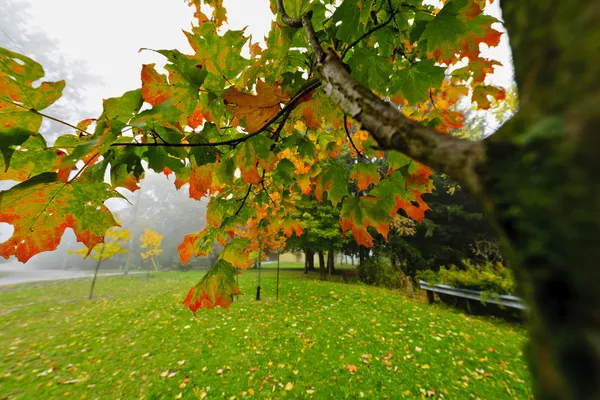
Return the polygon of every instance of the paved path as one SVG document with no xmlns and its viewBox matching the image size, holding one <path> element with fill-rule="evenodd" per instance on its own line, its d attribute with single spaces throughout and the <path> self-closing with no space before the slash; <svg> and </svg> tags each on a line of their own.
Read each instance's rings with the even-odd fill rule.
<svg viewBox="0 0 600 400">
<path fill-rule="evenodd" d="M 14 267 L 6 267 L 0 266 L 0 287 L 10 285 L 32 282 L 58 280 L 93 277 L 93 271 L 54 270 L 49 270 L 29 269 L 25 268 L 17 269 Z M 102 274 L 100 271 L 99 276 L 109 276 L 124 275 L 121 273 L 112 273 Z M 142 274 L 147 272 L 145 271 L 137 271 L 133 272 L 129 272 L 129 274 Z"/>
</svg>

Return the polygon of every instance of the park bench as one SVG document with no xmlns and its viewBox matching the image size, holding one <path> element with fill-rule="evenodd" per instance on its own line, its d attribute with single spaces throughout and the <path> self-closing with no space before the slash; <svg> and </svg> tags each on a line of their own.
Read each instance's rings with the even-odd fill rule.
<svg viewBox="0 0 600 400">
<path fill-rule="evenodd" d="M 428 300 L 430 304 L 434 302 L 434 293 L 466 299 L 468 307 L 470 299 L 483 303 L 492 303 L 500 306 L 522 310 L 526 310 L 526 305 L 522 299 L 518 297 L 510 295 L 503 295 L 491 296 L 485 299 L 482 299 L 482 292 L 480 291 L 468 289 L 458 288 L 443 284 L 430 284 L 424 280 L 419 280 L 419 285 L 421 289 L 426 291 L 427 293 Z"/>
</svg>

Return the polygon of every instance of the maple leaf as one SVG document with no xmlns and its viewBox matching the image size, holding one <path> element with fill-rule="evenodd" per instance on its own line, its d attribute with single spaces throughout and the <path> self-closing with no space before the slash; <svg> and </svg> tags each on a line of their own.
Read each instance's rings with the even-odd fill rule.
<svg viewBox="0 0 600 400">
<path fill-rule="evenodd" d="M 423 32 L 420 37 L 420 41 L 427 41 L 427 52 L 428 58 L 432 58 L 437 60 L 442 63 L 450 64 L 453 60 L 458 50 L 459 40 L 467 34 L 469 29 L 463 18 L 457 15 L 455 5 L 461 2 L 454 0 L 447 3 L 438 14 L 432 20 L 428 22 Z"/>
<path fill-rule="evenodd" d="M 197 167 L 192 168 L 191 173 L 189 180 L 190 185 L 189 192 L 190 198 L 197 200 L 201 199 L 207 192 L 215 189 L 213 186 L 213 180 L 214 170 L 217 165 L 213 163 L 211 164 L 207 164 Z"/>
<path fill-rule="evenodd" d="M 425 215 L 425 212 L 431 208 L 422 200 L 421 193 L 417 190 L 411 190 L 415 199 L 411 201 L 397 198 L 396 202 L 396 206 L 398 209 L 401 208 L 405 211 L 408 217 L 418 222 L 422 221 Z M 413 202 L 417 203 L 416 206 Z"/>
<path fill-rule="evenodd" d="M 5 133 L 12 128 L 19 128 L 33 132 L 37 132 L 41 125 L 42 117 L 30 111 L 31 108 L 40 111 L 48 107 L 61 97 L 65 85 L 65 81 L 49 82 L 43 82 L 35 87 L 31 85 L 44 77 L 44 71 L 41 65 L 25 56 L 0 47 L 0 134 L 4 136 L 0 142 L 4 145 L 7 141 L 6 136 L 11 137 Z M 8 159 L 5 152 L 5 162 L 8 166 Z M 24 140 L 19 143 L 11 143 L 15 145 L 23 143 Z"/>
<path fill-rule="evenodd" d="M 504 89 L 498 87 L 486 85 L 478 85 L 473 91 L 473 101 L 478 104 L 478 108 L 486 110 L 490 108 L 491 103 L 488 97 L 492 97 L 494 99 L 498 101 L 506 99 L 506 93 Z"/>
<path fill-rule="evenodd" d="M 200 282 L 190 289 L 183 303 L 188 308 L 196 315 L 196 311 L 201 308 L 213 309 L 218 306 L 228 309 L 233 300 L 234 296 L 242 294 L 235 280 L 235 276 L 240 273 L 228 262 L 222 259 L 216 263 L 200 281 Z"/>
<path fill-rule="evenodd" d="M 44 172 L 52 171 L 66 153 L 60 149 L 48 148 L 45 140 L 41 134 L 31 135 L 26 131 L 27 138 L 25 142 L 15 149 L 12 155 L 10 163 L 10 167 L 4 163 L 4 159 L 0 157 L 0 180 L 12 180 L 21 182 Z"/>
<path fill-rule="evenodd" d="M 398 71 L 394 74 L 390 89 L 391 93 L 400 92 L 405 99 L 411 104 L 428 100 L 430 95 L 430 88 L 439 88 L 444 78 L 444 68 L 435 66 L 433 60 L 424 60 L 411 65 L 407 68 Z"/>
<path fill-rule="evenodd" d="M 247 238 L 237 238 L 232 241 L 226 244 L 223 250 L 220 255 L 221 259 L 222 259 L 241 269 L 246 269 L 253 265 L 253 261 L 249 257 L 248 247 L 250 242 Z"/>
<path fill-rule="evenodd" d="M 350 178 L 356 181 L 358 189 L 361 191 L 367 190 L 371 184 L 376 184 L 380 179 L 378 168 L 377 164 L 371 164 L 357 163 L 353 168 L 350 174 Z"/>
<path fill-rule="evenodd" d="M 283 231 L 286 237 L 290 238 L 294 232 L 299 238 L 303 233 L 303 230 L 301 224 L 296 220 L 290 218 L 286 218 L 282 223 L 282 225 Z"/>
<path fill-rule="evenodd" d="M 269 172 L 273 169 L 277 162 L 277 158 L 270 149 L 273 143 L 271 140 L 261 135 L 257 135 L 246 141 L 239 147 L 239 151 L 236 160 L 241 172 L 241 176 L 244 183 L 251 183 L 255 184 L 259 182 L 260 176 L 256 165 L 260 165 L 265 171 Z"/>
<path fill-rule="evenodd" d="M 7 191 L 0 192 L 0 221 L 13 225 L 14 232 L 11 238 L 0 245 L 0 255 L 7 259 L 14 254 L 20 262 L 25 262 L 38 253 L 56 249 L 66 228 L 72 228 L 78 241 L 84 244 L 88 249 L 88 255 L 95 245 L 102 242 L 106 231 L 117 224 L 112 215 L 103 202 L 113 197 L 123 197 L 103 182 L 84 182 L 76 181 L 66 184 L 58 179 L 55 173 L 43 173 L 11 188 Z"/>
<path fill-rule="evenodd" d="M 144 64 L 141 71 L 142 89 L 141 88 L 142 95 L 145 101 L 153 106 L 156 106 L 167 100 L 172 95 L 172 91 L 167 81 L 167 76 L 160 74 L 155 70 L 155 64 Z"/>
<path fill-rule="evenodd" d="M 280 88 L 266 84 L 262 80 L 258 80 L 256 86 L 256 95 L 244 93 L 233 87 L 227 90 L 222 96 L 228 111 L 245 122 L 245 130 L 250 133 L 255 132 L 262 128 L 265 123 L 276 115 L 281 109 L 281 103 L 286 103 L 288 100 L 281 92 Z"/>
<path fill-rule="evenodd" d="M 377 198 L 370 196 L 364 196 L 362 197 L 349 197 L 344 200 L 340 214 L 340 225 L 343 232 L 350 230 L 357 243 L 366 247 L 373 247 L 373 237 L 368 233 L 367 229 L 370 225 L 386 238 L 389 232 L 389 227 L 391 220 L 390 216 L 386 212 L 382 210 Z"/>
<path fill-rule="evenodd" d="M 328 192 L 328 200 L 330 200 L 335 207 L 344 197 L 348 195 L 348 183 L 349 175 L 347 170 L 343 166 L 333 163 L 329 163 L 323 167 L 322 171 L 315 183 L 315 196 L 319 202 L 323 203 L 323 193 Z"/>
</svg>

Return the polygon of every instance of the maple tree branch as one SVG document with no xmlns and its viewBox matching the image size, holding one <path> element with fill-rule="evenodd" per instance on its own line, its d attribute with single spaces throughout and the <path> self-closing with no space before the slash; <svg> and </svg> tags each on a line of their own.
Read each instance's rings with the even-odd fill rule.
<svg viewBox="0 0 600 400">
<path fill-rule="evenodd" d="M 304 96 L 313 91 L 321 85 L 320 80 L 315 78 L 307 81 L 305 83 L 286 105 L 274 116 L 268 121 L 257 131 L 252 133 L 246 134 L 242 137 L 230 139 L 218 142 L 194 143 L 195 144 L 183 143 L 114 143 L 110 146 L 152 147 L 213 147 L 225 145 L 230 145 L 234 146 L 266 131 L 270 126 L 272 124 L 282 116 L 286 115 L 283 122 Z"/>
<path fill-rule="evenodd" d="M 359 43 L 364 39 L 368 37 L 380 29 L 386 26 L 391 22 L 392 22 L 397 12 L 398 11 L 391 11 L 390 15 L 386 21 L 373 27 L 347 46 L 341 53 L 341 59 L 343 60 L 347 54 L 350 49 L 351 49 Z"/>
<path fill-rule="evenodd" d="M 251 183 L 248 188 L 248 190 L 246 194 L 242 200 L 242 202 L 234 215 L 235 216 L 237 216 L 245 204 L 248 197 L 249 197 L 253 184 Z"/>
<path fill-rule="evenodd" d="M 347 115 L 344 115 L 343 120 L 344 120 L 343 123 L 346 134 L 349 141 L 356 152 L 358 156 L 358 158 L 364 157 L 364 156 L 358 149 L 353 140 L 347 127 Z"/>
<path fill-rule="evenodd" d="M 283 0 L 277 0 L 278 13 L 280 16 L 283 22 L 287 25 L 294 28 L 302 28 L 303 24 L 301 18 L 292 18 L 288 16 L 286 12 L 283 4 Z"/>
<path fill-rule="evenodd" d="M 462 182 L 474 193 L 480 193 L 480 185 L 477 169 L 485 162 L 485 149 L 482 143 L 465 140 L 441 133 L 406 117 L 398 110 L 396 106 L 382 100 L 369 89 L 358 82 L 352 77 L 339 57 L 333 52 L 328 52 L 325 61 L 317 66 L 324 85 L 325 92 L 342 111 L 362 124 L 363 128 L 369 131 L 380 147 L 399 151 L 421 162 Z"/>
<path fill-rule="evenodd" d="M 317 38 L 308 13 L 302 16 L 303 27 L 307 33 L 311 49 L 316 57 L 316 72 L 323 85 L 325 92 L 335 104 L 339 106 L 344 113 L 359 122 L 373 137 L 382 149 L 397 150 L 438 171 L 447 174 L 463 183 L 474 194 L 480 194 L 482 190 L 478 171 L 485 162 L 486 155 L 484 143 L 474 142 L 443 134 L 406 117 L 392 104 L 383 100 L 353 78 L 344 63 L 334 51 L 329 50 L 325 53 Z"/>
<path fill-rule="evenodd" d="M 69 123 L 41 112 L 36 109 L 32 107 L 31 108 L 15 102 L 7 100 L 3 98 L 0 98 L 0 100 L 2 100 L 8 103 L 19 107 L 29 111 L 44 118 L 46 118 L 62 124 L 72 128 L 76 130 L 76 131 L 80 131 L 85 133 L 89 135 L 91 135 L 90 133 L 78 128 L 75 126 Z"/>
</svg>

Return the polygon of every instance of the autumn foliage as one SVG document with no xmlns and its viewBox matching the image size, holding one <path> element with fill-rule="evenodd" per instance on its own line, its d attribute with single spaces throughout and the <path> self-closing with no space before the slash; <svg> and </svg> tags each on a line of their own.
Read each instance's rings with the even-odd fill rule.
<svg viewBox="0 0 600 400">
<path fill-rule="evenodd" d="M 186 236 L 179 247 L 182 262 L 211 253 L 215 242 L 225 246 L 218 262 L 186 298 L 185 303 L 194 313 L 200 307 L 228 306 L 239 290 L 232 280 L 235 274 L 251 265 L 253 252 L 260 248 L 281 249 L 285 237 L 303 234 L 300 222 L 294 218 L 295 202 L 310 194 L 320 202 L 341 205 L 340 234 L 352 236 L 359 245 L 372 246 L 374 233 L 386 237 L 398 211 L 419 222 L 429 209 L 420 196 L 433 190 L 430 169 L 399 153 L 381 151 L 374 140 L 334 104 L 315 75 L 309 45 L 301 30 L 290 29 L 275 17 L 265 42 L 252 42 L 245 32 L 226 29 L 227 14 L 220 1 L 189 0 L 197 23 L 185 33 L 191 48 L 178 50 L 155 50 L 165 58 L 167 74 L 160 74 L 153 63 L 141 66 L 141 88 L 104 101 L 100 117 L 87 119 L 49 148 L 39 131 L 42 119 L 40 112 L 59 98 L 65 82 L 45 82 L 38 86 L 31 84 L 44 76 L 42 67 L 27 57 L 0 48 L 0 133 L 3 168 L 0 177 L 22 182 L 11 189 L 0 193 L 0 220 L 16 227 L 13 236 L 0 246 L 0 255 L 6 258 L 13 256 L 24 262 L 39 252 L 56 249 L 65 228 L 73 228 L 78 240 L 90 249 L 103 241 L 107 230 L 117 224 L 102 202 L 119 194 L 114 189 L 121 187 L 136 191 L 144 173 L 143 160 L 154 172 L 176 175 L 176 185 L 196 200 L 209 195 L 206 229 Z M 504 98 L 503 89 L 486 84 L 485 78 L 499 62 L 483 58 L 480 48 L 498 45 L 501 33 L 492 27 L 499 21 L 484 13 L 484 0 L 450 0 L 440 9 L 423 2 L 348 0 L 343 2 L 284 0 L 289 14 L 294 18 L 311 9 L 313 25 L 322 43 L 326 43 L 344 60 L 356 80 L 368 86 L 376 94 L 393 102 L 405 116 L 446 134 L 461 127 L 465 118 L 456 104 L 470 98 L 479 109 L 488 109 L 492 101 Z M 355 160 L 350 171 L 338 158 L 349 153 Z M 103 182 L 108 169 L 111 183 Z"/>
</svg>

